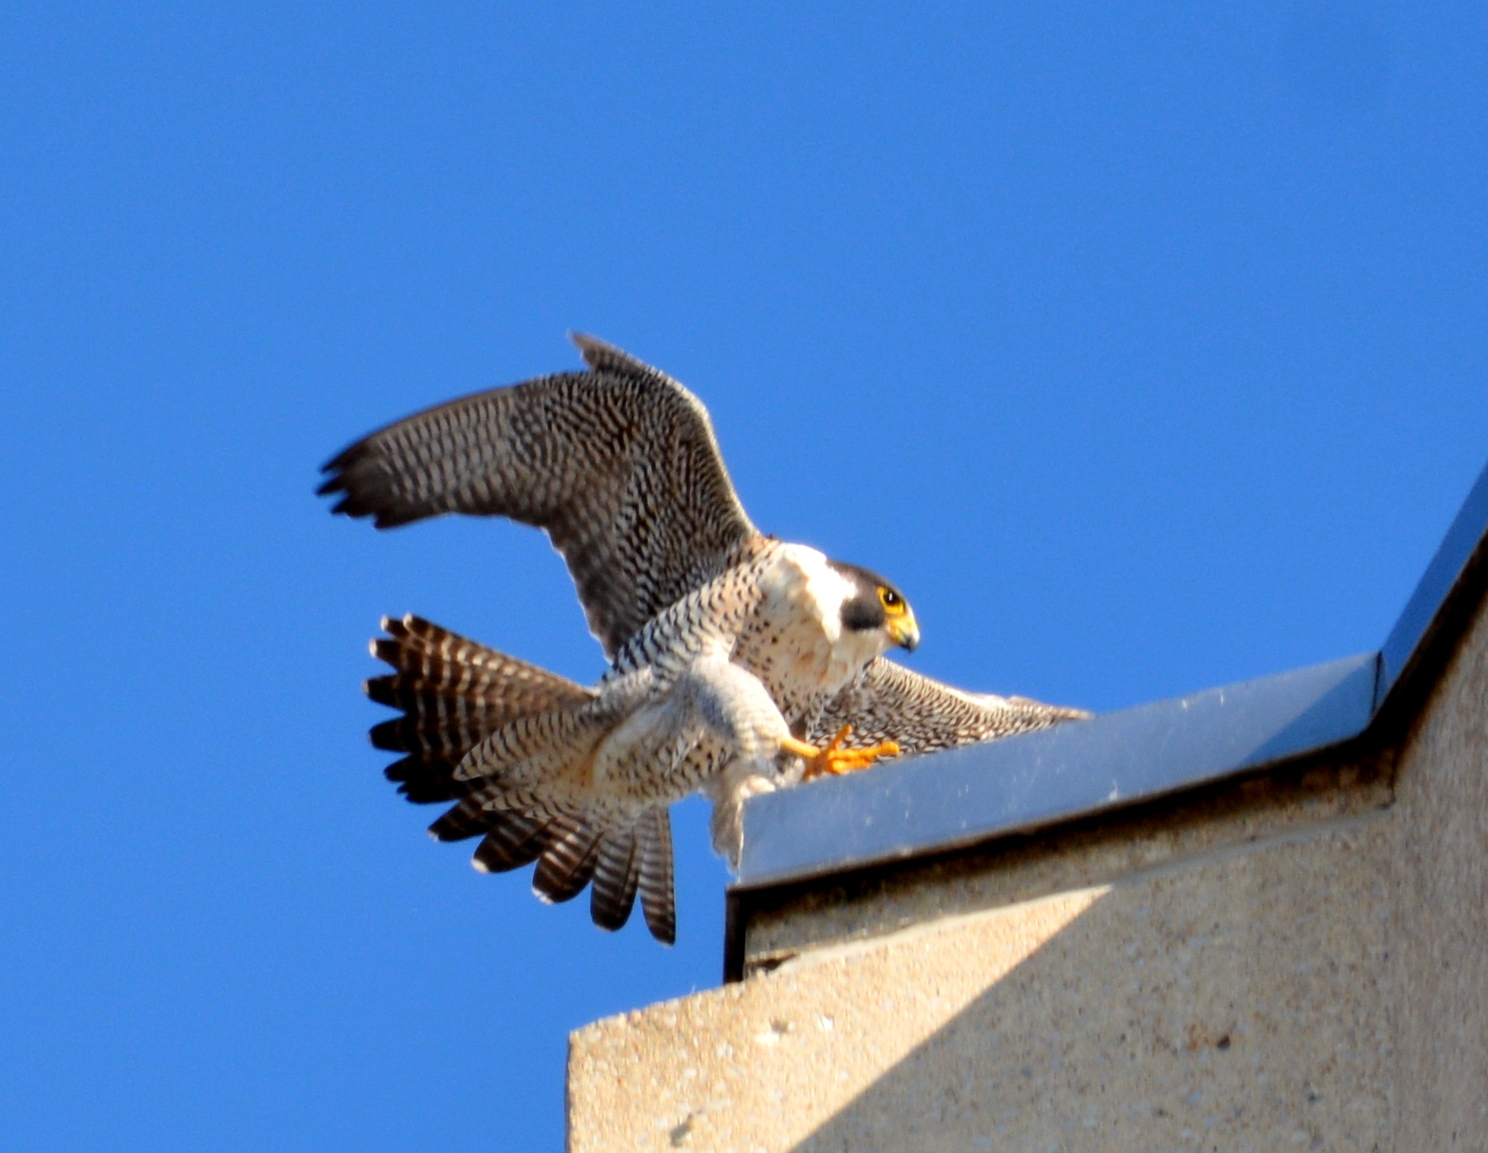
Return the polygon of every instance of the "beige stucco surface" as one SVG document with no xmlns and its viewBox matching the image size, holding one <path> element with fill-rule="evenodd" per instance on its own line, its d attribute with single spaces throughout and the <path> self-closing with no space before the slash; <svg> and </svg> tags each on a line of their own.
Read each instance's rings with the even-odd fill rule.
<svg viewBox="0 0 1488 1153">
<path fill-rule="evenodd" d="M 1161 813 L 1111 814 L 1091 826 L 1051 831 L 987 849 L 975 849 L 848 884 L 827 884 L 751 913 L 745 936 L 745 972 L 766 970 L 809 949 L 873 938 L 952 914 L 988 910 L 1117 879 L 1229 846 L 1241 845 L 1334 819 L 1363 813 L 1392 803 L 1392 757 L 1372 757 L 1365 760 L 1317 764 L 1287 773 L 1239 780 L 1204 790 L 1201 796 L 1167 805 Z"/>
<path fill-rule="evenodd" d="M 1386 980 L 1394 1013 L 1396 1058 L 1394 1144 L 1395 1150 L 1488 1150 L 1488 608 L 1482 610 L 1403 750 L 1385 850 L 1379 863 L 1390 889 L 1395 915 Z"/>
<path fill-rule="evenodd" d="M 1000 880 L 996 860 L 859 899 L 849 916 L 807 902 L 795 930 L 780 916 L 769 929 L 784 965 L 747 981 L 597 1023 L 573 1034 L 569 1059 L 571 1150 L 1276 1150 L 1488 1149 L 1488 624 L 1480 619 L 1399 755 L 1395 783 L 1339 766 L 1302 793 L 1172 812 L 1169 827 L 1124 826 L 1113 835 L 1059 842 L 1008 859 Z M 1062 877 L 1080 883 L 1046 893 Z"/>
<path fill-rule="evenodd" d="M 659 1150 L 1203 1149 L 1370 1148 L 1385 1135 L 1390 1031 L 1378 980 L 1387 933 L 1382 881 L 1351 866 L 1358 853 L 1375 851 L 1386 833 L 1380 819 L 1349 819 L 1315 835 L 1224 852 L 1212 859 L 971 917 L 868 947 L 858 946 L 736 985 L 598 1023 L 573 1035 L 571 1059 L 571 1148 Z"/>
</svg>

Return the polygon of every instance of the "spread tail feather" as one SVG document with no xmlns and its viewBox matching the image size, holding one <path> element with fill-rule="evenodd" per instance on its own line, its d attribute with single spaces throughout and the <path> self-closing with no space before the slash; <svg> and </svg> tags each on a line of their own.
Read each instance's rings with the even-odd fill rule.
<svg viewBox="0 0 1488 1153">
<path fill-rule="evenodd" d="M 485 872 L 504 872 L 513 870 L 532 862 L 543 852 L 547 837 L 547 827 L 542 821 L 511 811 L 499 812 L 483 811 L 487 831 L 473 858 L 473 863 L 478 870 Z"/>
<path fill-rule="evenodd" d="M 601 844 L 592 881 L 591 898 L 591 917 L 595 924 L 608 930 L 619 930 L 628 920 L 634 905 L 640 873 L 641 858 L 633 829 L 608 835 Z"/>
<path fill-rule="evenodd" d="M 533 876 L 532 886 L 535 894 L 546 903 L 559 903 L 567 901 L 578 895 L 589 882 L 595 869 L 603 832 L 572 819 L 558 818 L 549 825 L 550 834 Z"/>
<path fill-rule="evenodd" d="M 591 691 L 565 678 L 482 645 L 410 614 L 401 620 L 383 619 L 386 635 L 371 642 L 371 653 L 397 671 L 365 682 L 364 689 L 371 699 L 401 711 L 404 715 L 374 726 L 369 734 L 375 747 L 408 754 L 384 770 L 387 778 L 399 784 L 399 791 L 418 804 L 457 800 L 473 792 L 470 784 L 454 780 L 454 770 L 466 752 L 503 726 L 519 717 L 582 703 L 593 698 Z"/>
<path fill-rule="evenodd" d="M 645 921 L 653 936 L 664 944 L 674 944 L 676 937 L 676 920 L 673 872 L 672 839 L 668 808 L 658 807 L 647 811 L 637 825 L 641 854 L 639 889 Z"/>
<path fill-rule="evenodd" d="M 472 641 L 415 616 L 381 622 L 386 635 L 371 642 L 372 653 L 395 672 L 366 681 L 364 688 L 371 699 L 401 711 L 402 715 L 374 726 L 370 736 L 375 747 L 405 754 L 384 771 L 410 801 L 418 803 L 457 802 L 430 826 L 430 833 L 441 842 L 482 837 L 471 863 L 482 872 L 507 872 L 537 861 L 532 883 L 538 898 L 551 904 L 575 898 L 592 880 L 591 915 L 596 925 L 613 931 L 627 923 L 639 893 L 647 927 L 658 940 L 671 945 L 676 940 L 671 831 L 666 806 L 646 810 L 633 827 L 615 827 L 613 817 L 600 826 L 570 813 L 537 811 L 507 795 L 486 776 L 463 781 L 454 775 L 465 755 L 509 724 L 528 717 L 540 727 L 553 717 L 541 717 L 583 706 L 596 698 L 592 691 L 562 677 Z"/>
</svg>

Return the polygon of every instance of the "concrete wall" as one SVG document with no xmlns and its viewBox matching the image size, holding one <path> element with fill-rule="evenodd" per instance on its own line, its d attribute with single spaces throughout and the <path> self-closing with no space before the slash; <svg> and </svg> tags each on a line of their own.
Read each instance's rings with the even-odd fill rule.
<svg viewBox="0 0 1488 1153">
<path fill-rule="evenodd" d="M 1481 615 L 1393 763 L 1316 764 L 1225 787 L 1152 811 L 910 868 L 891 876 L 794 896 L 752 918 L 745 948 L 758 975 L 737 984 L 596 1023 L 571 1037 L 569 1148 L 586 1150 L 1299 1149 L 1415 1151 L 1488 1147 L 1488 622 Z"/>
<path fill-rule="evenodd" d="M 1384 855 L 1368 867 L 1378 867 L 1391 895 L 1390 953 L 1385 974 L 1391 997 L 1395 1072 L 1392 1150 L 1488 1150 L 1488 606 L 1484 606 L 1409 738 L 1402 755 Z"/>
</svg>

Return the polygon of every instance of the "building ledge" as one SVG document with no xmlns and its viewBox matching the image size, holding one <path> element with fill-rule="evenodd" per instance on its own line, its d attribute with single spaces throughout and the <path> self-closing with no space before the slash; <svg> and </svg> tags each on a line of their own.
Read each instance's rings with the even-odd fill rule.
<svg viewBox="0 0 1488 1153">
<path fill-rule="evenodd" d="M 1380 651 L 1161 701 L 1030 734 L 890 763 L 866 772 L 760 796 L 746 805 L 739 879 L 729 888 L 724 977 L 736 981 L 745 974 L 745 937 L 752 911 L 778 904 L 779 894 L 841 883 L 861 873 L 887 870 L 1028 834 L 1084 825 L 1166 799 L 1179 801 L 1220 784 L 1322 760 L 1370 763 L 1403 738 L 1483 599 L 1488 572 L 1488 475 L 1484 469 Z"/>
</svg>

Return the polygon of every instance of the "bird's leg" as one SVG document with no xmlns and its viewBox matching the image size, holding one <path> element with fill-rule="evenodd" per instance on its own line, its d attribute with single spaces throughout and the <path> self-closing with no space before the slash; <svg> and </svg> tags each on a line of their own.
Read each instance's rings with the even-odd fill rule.
<svg viewBox="0 0 1488 1153">
<path fill-rule="evenodd" d="M 843 743 L 852 732 L 851 726 L 843 726 L 834 738 L 820 749 L 789 736 L 780 743 L 784 750 L 806 760 L 805 780 L 824 774 L 838 775 L 867 768 L 880 757 L 897 755 L 901 750 L 894 741 L 886 741 L 867 748 L 857 749 L 842 748 Z"/>
</svg>

